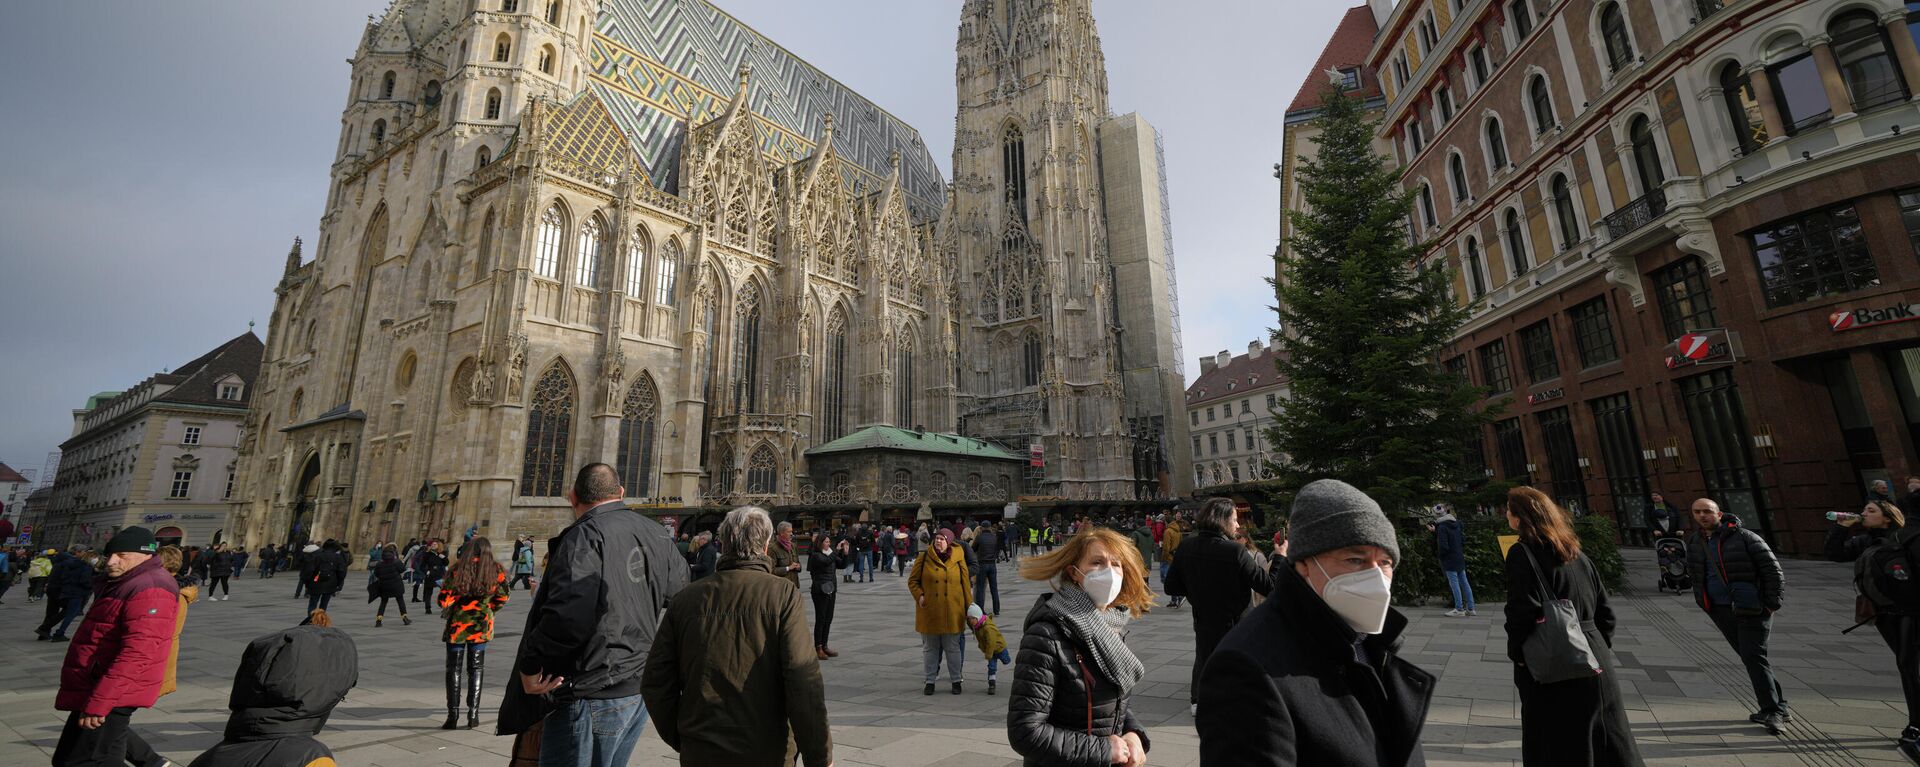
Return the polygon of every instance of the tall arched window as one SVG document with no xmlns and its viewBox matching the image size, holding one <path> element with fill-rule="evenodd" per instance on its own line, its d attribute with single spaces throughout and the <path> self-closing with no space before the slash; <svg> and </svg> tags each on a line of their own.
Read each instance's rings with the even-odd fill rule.
<svg viewBox="0 0 1920 767">
<path fill-rule="evenodd" d="M 1452 153 L 1449 160 L 1449 177 L 1455 202 L 1457 204 L 1466 202 L 1470 196 L 1463 156 L 1458 153 Z"/>
<path fill-rule="evenodd" d="M 1729 123 L 1742 154 L 1752 154 L 1770 139 L 1759 104 L 1752 88 L 1751 79 L 1738 63 L 1728 63 L 1720 69 L 1719 79 Z"/>
<path fill-rule="evenodd" d="M 562 0 L 549 0 L 547 7 L 546 19 L 548 23 L 556 26 L 560 24 L 563 8 Z"/>
<path fill-rule="evenodd" d="M 723 447 L 717 461 L 715 470 L 716 474 L 710 481 L 710 492 L 719 496 L 729 496 L 733 494 L 737 467 L 734 453 L 731 447 Z"/>
<path fill-rule="evenodd" d="M 630 497 L 651 497 L 651 483 L 655 460 L 654 446 L 655 430 L 659 412 L 658 392 L 650 376 L 643 371 L 628 391 L 622 406 L 617 463 L 622 483 Z"/>
<path fill-rule="evenodd" d="M 1839 15 L 1828 25 L 1832 54 L 1847 86 L 1855 112 L 1906 99 L 1907 91 L 1898 66 L 1890 52 L 1884 30 L 1872 11 L 1856 10 Z"/>
<path fill-rule="evenodd" d="M 495 41 L 492 60 L 495 62 L 507 62 L 510 57 L 512 45 L 512 40 L 510 36 L 504 32 L 497 36 Z"/>
<path fill-rule="evenodd" d="M 1617 2 L 1610 2 L 1603 7 L 1599 15 L 1601 36 L 1611 71 L 1618 72 L 1632 62 L 1634 54 L 1622 11 Z"/>
<path fill-rule="evenodd" d="M 1031 387 L 1039 385 L 1043 367 L 1043 355 L 1041 341 L 1037 333 L 1029 332 L 1026 337 L 1023 345 L 1024 349 L 1023 360 L 1023 385 Z"/>
<path fill-rule="evenodd" d="M 1558 119 L 1554 113 L 1546 77 L 1537 75 L 1529 81 L 1528 87 L 1529 105 L 1535 121 L 1535 135 L 1543 134 L 1558 124 Z"/>
<path fill-rule="evenodd" d="M 498 88 L 493 88 L 487 93 L 483 115 L 483 119 L 492 120 L 501 119 L 502 95 Z"/>
<path fill-rule="evenodd" d="M 389 100 L 393 98 L 397 82 L 396 73 L 392 71 L 388 71 L 383 75 L 379 99 L 384 100 Z"/>
<path fill-rule="evenodd" d="M 1003 137 L 1003 173 L 1005 194 L 1008 206 L 1015 219 L 1024 225 L 1027 220 L 1027 185 L 1024 157 L 1024 142 L 1022 133 L 1017 126 L 1008 125 Z"/>
<path fill-rule="evenodd" d="M 444 185 L 446 172 L 448 161 L 448 151 L 443 149 L 438 158 L 436 164 L 435 186 L 438 187 Z"/>
<path fill-rule="evenodd" d="M 822 388 L 823 443 L 845 436 L 847 429 L 845 406 L 845 393 L 847 389 L 847 358 L 848 352 L 847 319 L 843 310 L 836 306 L 830 315 L 826 326 Z"/>
<path fill-rule="evenodd" d="M 542 216 L 536 246 L 534 269 L 536 275 L 549 279 L 559 279 L 559 266 L 561 250 L 566 228 L 565 217 L 560 205 L 556 202 L 548 207 Z"/>
<path fill-rule="evenodd" d="M 1490 117 L 1487 121 L 1485 127 L 1485 136 L 1490 172 L 1496 172 L 1508 166 L 1509 159 L 1505 145 L 1503 129 L 1500 120 L 1496 117 Z"/>
<path fill-rule="evenodd" d="M 1482 255 L 1476 239 L 1469 236 L 1465 241 L 1464 252 L 1465 269 L 1470 298 L 1477 298 L 1485 293 L 1487 289 L 1487 283 Z"/>
<path fill-rule="evenodd" d="M 1580 233 L 1573 196 L 1568 179 L 1564 174 L 1555 173 L 1550 182 L 1550 191 L 1557 221 L 1560 229 L 1562 251 L 1571 249 L 1580 239 Z"/>
<path fill-rule="evenodd" d="M 1505 215 L 1503 231 L 1507 251 L 1512 267 L 1511 275 L 1517 276 L 1531 269 L 1530 259 L 1522 229 L 1523 223 L 1517 209 L 1508 208 Z"/>
<path fill-rule="evenodd" d="M 490 268 L 493 243 L 493 232 L 495 224 L 495 214 L 492 209 L 488 209 L 483 219 L 478 240 L 478 248 L 475 259 L 475 280 L 485 278 Z"/>
<path fill-rule="evenodd" d="M 1658 148 L 1650 126 L 1650 120 L 1643 115 L 1632 120 L 1628 131 L 1635 167 L 1638 173 L 1642 195 L 1648 194 L 1660 188 L 1665 179 Z"/>
<path fill-rule="evenodd" d="M 589 217 L 580 229 L 576 245 L 575 282 L 579 286 L 594 289 L 599 289 L 599 271 L 603 253 L 604 228 L 598 214 Z"/>
<path fill-rule="evenodd" d="M 287 418 L 290 423 L 300 423 L 304 394 L 304 389 L 296 389 L 292 395 L 289 401 Z"/>
<path fill-rule="evenodd" d="M 542 47 L 538 59 L 538 67 L 541 72 L 550 75 L 554 74 L 554 69 L 556 56 L 554 48 L 550 45 Z"/>
<path fill-rule="evenodd" d="M 385 137 L 387 125 L 385 119 L 379 119 L 374 122 L 371 132 L 371 137 L 372 143 L 376 145 L 384 141 Z"/>
<path fill-rule="evenodd" d="M 483 145 L 477 148 L 475 155 L 475 170 L 484 167 L 492 161 L 490 150 L 487 146 Z"/>
<path fill-rule="evenodd" d="M 671 308 L 675 306 L 675 298 L 677 286 L 677 279 L 680 257 L 680 247 L 677 241 L 670 240 L 663 249 L 656 263 L 655 278 L 655 301 L 657 305 Z"/>
<path fill-rule="evenodd" d="M 556 360 L 542 374 L 533 388 L 529 405 L 520 495 L 530 497 L 556 497 L 561 495 L 566 485 L 571 424 L 575 401 L 574 381 L 563 364 Z"/>
<path fill-rule="evenodd" d="M 503 13 L 513 13 L 517 12 L 518 0 L 500 0 L 500 11 Z"/>
<path fill-rule="evenodd" d="M 644 300 L 645 296 L 647 241 L 644 228 L 636 228 L 632 235 L 628 256 L 626 288 L 625 293 L 631 298 Z"/>
<path fill-rule="evenodd" d="M 912 333 L 903 328 L 899 334 L 894 362 L 894 378 L 897 400 L 896 406 L 897 424 L 900 428 L 913 428 L 918 425 L 914 422 L 915 382 L 914 370 L 915 346 Z"/>
<path fill-rule="evenodd" d="M 760 343 L 758 336 L 762 311 L 759 283 L 748 281 L 736 301 L 732 360 L 735 379 L 733 397 L 734 411 L 738 413 L 758 412 Z"/>
<path fill-rule="evenodd" d="M 1423 226 L 1429 230 L 1437 225 L 1437 218 L 1435 205 L 1430 185 L 1422 183 L 1418 192 L 1418 199 Z"/>
<path fill-rule="evenodd" d="M 763 443 L 750 456 L 747 469 L 747 485 L 746 492 L 751 495 L 770 495 L 779 493 L 777 470 L 778 471 L 777 459 L 771 445 Z"/>
<path fill-rule="evenodd" d="M 463 116 L 460 108 L 461 100 L 461 93 L 455 92 L 449 100 L 447 119 L 449 123 L 460 120 Z"/>
</svg>

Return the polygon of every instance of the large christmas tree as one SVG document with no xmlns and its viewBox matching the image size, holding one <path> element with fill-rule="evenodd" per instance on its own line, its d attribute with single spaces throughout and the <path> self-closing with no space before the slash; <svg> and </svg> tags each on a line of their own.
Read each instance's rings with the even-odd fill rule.
<svg viewBox="0 0 1920 767">
<path fill-rule="evenodd" d="M 1291 489 L 1318 478 L 1338 478 L 1366 491 L 1394 516 L 1439 500 L 1458 501 L 1466 489 L 1485 481 L 1463 458 L 1465 447 L 1493 417 L 1478 407 L 1483 391 L 1439 366 L 1439 354 L 1469 315 L 1447 289 L 1452 276 L 1444 261 L 1422 264 L 1426 246 L 1411 239 L 1408 224 L 1414 196 L 1400 187 L 1400 171 L 1370 145 L 1377 124 L 1364 118 L 1361 101 L 1336 84 L 1326 93 L 1318 120 L 1318 156 L 1301 164 L 1300 185 L 1307 210 L 1290 214 L 1293 233 L 1279 256 L 1282 280 L 1276 283 L 1281 349 L 1276 367 L 1290 383 L 1290 398 L 1280 402 L 1269 437 L 1282 458 L 1272 466 L 1283 487 Z"/>
</svg>

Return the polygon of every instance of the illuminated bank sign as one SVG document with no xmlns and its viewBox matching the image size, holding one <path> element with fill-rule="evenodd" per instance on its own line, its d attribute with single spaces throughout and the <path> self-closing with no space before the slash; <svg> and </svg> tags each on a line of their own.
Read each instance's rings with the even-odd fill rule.
<svg viewBox="0 0 1920 767">
<path fill-rule="evenodd" d="M 1670 370 L 1702 365 L 1733 362 L 1740 352 L 1738 334 L 1722 329 L 1703 329 L 1689 332 L 1670 343 L 1664 365 Z"/>
<path fill-rule="evenodd" d="M 1839 332 L 1911 320 L 1920 319 L 1920 304 L 1896 305 L 1879 308 L 1863 308 L 1837 311 L 1830 315 L 1830 327 L 1835 332 Z"/>
</svg>

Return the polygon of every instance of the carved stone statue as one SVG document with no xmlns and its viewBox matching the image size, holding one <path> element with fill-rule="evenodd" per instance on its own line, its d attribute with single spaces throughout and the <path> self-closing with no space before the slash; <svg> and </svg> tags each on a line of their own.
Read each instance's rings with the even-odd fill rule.
<svg viewBox="0 0 1920 767">
<path fill-rule="evenodd" d="M 620 412 L 624 392 L 622 388 L 626 363 L 626 359 L 623 350 L 616 348 L 603 357 L 601 365 L 605 382 L 605 409 L 609 412 Z"/>
<path fill-rule="evenodd" d="M 509 400 L 516 401 L 522 396 L 527 358 L 528 339 L 524 335 L 514 334 L 507 339 L 506 374 L 506 395 Z"/>
</svg>

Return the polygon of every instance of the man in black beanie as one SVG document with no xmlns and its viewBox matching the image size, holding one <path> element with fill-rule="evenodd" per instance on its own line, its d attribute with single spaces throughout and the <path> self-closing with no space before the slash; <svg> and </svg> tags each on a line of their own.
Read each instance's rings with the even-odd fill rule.
<svg viewBox="0 0 1920 767">
<path fill-rule="evenodd" d="M 1392 765 L 1423 764 L 1419 736 L 1436 678 L 1394 654 L 1408 619 L 1389 606 L 1391 579 L 1399 554 L 1396 530 L 1375 501 L 1356 488 L 1336 480 L 1318 480 L 1303 486 L 1292 506 L 1288 557 L 1273 564 L 1271 594 L 1223 638 L 1201 674 L 1196 722 L 1204 765 Z"/>
</svg>

